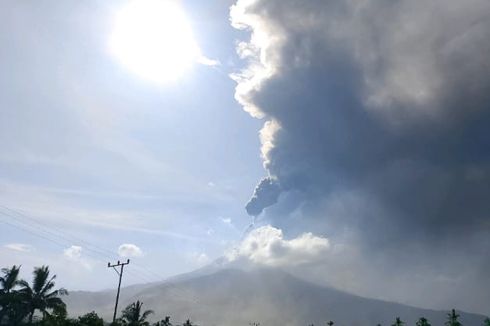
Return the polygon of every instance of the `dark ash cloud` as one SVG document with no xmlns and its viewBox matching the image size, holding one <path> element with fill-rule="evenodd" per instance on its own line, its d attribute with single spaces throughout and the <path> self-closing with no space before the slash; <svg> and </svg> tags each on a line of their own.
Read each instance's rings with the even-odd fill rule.
<svg viewBox="0 0 490 326">
<path fill-rule="evenodd" d="M 255 189 L 252 197 L 245 207 L 248 214 L 252 216 L 256 216 L 260 215 L 265 208 L 277 203 L 278 198 L 281 191 L 280 187 L 275 180 L 269 177 L 262 179 Z"/>
<path fill-rule="evenodd" d="M 278 203 L 267 210 L 265 218 L 285 230 L 322 232 L 333 237 L 354 237 L 369 255 L 383 255 L 383 266 L 394 259 L 407 259 L 400 266 L 411 264 L 458 275 L 447 263 L 432 264 L 434 256 L 451 252 L 456 262 L 463 257 L 471 261 L 477 271 L 461 277 L 460 282 L 468 281 L 469 275 L 479 274 L 470 287 L 478 282 L 490 290 L 490 279 L 479 272 L 490 266 L 486 253 L 490 248 L 490 130 L 490 2 L 481 0 L 459 1 L 349 1 L 239 0 L 231 12 L 233 25 L 251 31 L 251 41 L 239 45 L 239 52 L 249 60 L 249 67 L 234 78 L 238 81 L 236 97 L 248 112 L 267 121 L 261 135 L 263 145 L 262 152 L 268 173 L 282 187 Z M 246 210 L 252 215 L 260 214 L 263 208 L 277 202 L 276 188 L 271 192 L 256 191 Z M 474 304 L 475 309 L 483 309 L 481 304 Z M 256 189 L 263 189 L 262 181 Z"/>
</svg>

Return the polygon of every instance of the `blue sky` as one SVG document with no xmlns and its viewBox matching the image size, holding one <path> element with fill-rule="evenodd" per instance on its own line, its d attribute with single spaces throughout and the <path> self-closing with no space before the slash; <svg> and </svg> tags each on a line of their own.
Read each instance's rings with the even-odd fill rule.
<svg viewBox="0 0 490 326">
<path fill-rule="evenodd" d="M 47 3 L 4 1 L 0 6 L 0 40 L 3 49 L 0 54 L 0 104 L 2 118 L 0 122 L 0 202 L 2 209 L 0 236 L 0 265 L 22 264 L 25 274 L 35 265 L 49 264 L 58 275 L 60 284 L 71 288 L 92 289 L 112 286 L 113 276 L 102 261 L 109 260 L 89 251 L 81 240 L 115 253 L 121 244 L 135 244 L 143 252 L 142 256 L 133 258 L 135 263 L 151 270 L 153 274 L 146 273 L 142 279 L 128 273 L 127 284 L 155 279 L 155 272 L 161 278 L 194 269 L 221 255 L 230 244 L 239 239 L 251 220 L 243 209 L 257 180 L 265 174 L 260 158 L 258 132 L 262 123 L 250 117 L 234 99 L 235 82 L 228 76 L 242 65 L 235 52 L 235 39 L 241 35 L 230 26 L 228 19 L 229 1 L 219 1 L 207 4 L 200 1 L 186 1 L 184 5 L 197 42 L 205 56 L 221 62 L 219 66 L 195 65 L 178 80 L 162 85 L 140 78 L 118 62 L 107 49 L 114 16 L 125 3 L 119 1 L 53 2 Z M 62 253 L 72 245 L 83 247 L 79 259 L 71 259 Z M 10 244 L 31 245 L 23 251 Z M 10 208 L 21 214 L 14 218 Z"/>
</svg>

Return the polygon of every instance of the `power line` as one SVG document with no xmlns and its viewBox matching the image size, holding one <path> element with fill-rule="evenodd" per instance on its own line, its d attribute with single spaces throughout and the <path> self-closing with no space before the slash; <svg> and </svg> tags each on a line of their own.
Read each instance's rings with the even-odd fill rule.
<svg viewBox="0 0 490 326">
<path fill-rule="evenodd" d="M 46 225 L 41 223 L 35 219 L 17 211 L 2 205 L 0 205 L 0 209 L 5 211 L 0 210 L 0 217 L 2 215 L 14 220 L 14 223 L 0 219 L 1 222 L 50 242 L 58 246 L 63 249 L 75 243 L 83 243 L 87 245 L 86 249 L 94 254 L 87 253 L 86 251 L 87 256 L 105 264 L 105 260 L 98 257 L 103 257 L 106 259 L 113 259 L 113 256 L 118 256 L 118 254 L 114 252 L 98 246 L 93 245 L 88 242 L 61 229 L 51 226 L 51 231 Z M 134 278 L 145 283 L 151 283 L 156 282 L 151 278 L 155 278 L 159 281 L 163 281 L 158 274 L 148 269 L 133 263 L 134 267 L 141 271 L 140 273 L 130 270 L 126 271 Z M 188 297 L 190 295 L 192 301 L 197 303 L 198 301 L 194 294 L 181 288 L 168 286 L 167 289 L 175 294 Z M 31 224 L 36 224 L 36 226 L 28 225 L 30 224 L 22 219 L 31 221 Z M 11 213 L 5 213 L 6 210 Z M 71 236 L 71 240 L 68 236 L 65 235 Z M 73 241 L 74 239 L 78 241 Z"/>
<path fill-rule="evenodd" d="M 0 205 L 0 207 L 11 212 L 10 214 L 5 213 L 0 210 L 0 214 L 6 215 L 9 217 L 17 220 L 22 219 L 26 219 L 38 225 L 37 229 L 38 228 L 45 233 L 47 233 L 64 240 L 73 243 L 83 244 L 85 249 L 92 252 L 97 255 L 106 259 L 113 259 L 119 256 L 116 252 L 108 250 L 99 246 L 90 243 L 74 235 L 53 226 L 50 226 L 50 228 L 58 232 L 54 232 L 48 229 L 46 225 L 41 223 L 35 219 L 10 208 Z M 135 267 L 143 272 L 151 281 L 149 282 L 162 281 L 162 277 L 157 273 L 147 268 L 135 264 Z M 21 220 L 20 223 L 27 223 Z M 12 213 L 14 214 L 17 216 L 13 216 Z"/>
<path fill-rule="evenodd" d="M 42 225 L 38 226 L 33 226 L 21 221 L 10 215 L 0 211 L 0 214 L 12 218 L 15 222 L 10 221 L 0 220 L 2 222 L 16 228 L 50 242 L 58 246 L 63 249 L 65 249 L 71 245 L 78 243 L 62 235 L 51 232 Z M 113 259 L 115 256 L 105 254 L 93 249 L 85 247 L 85 254 L 94 259 L 105 264 L 107 259 Z M 136 279 L 145 283 L 155 282 L 155 278 L 144 273 L 143 269 L 139 274 L 131 271 L 130 274 Z"/>
</svg>

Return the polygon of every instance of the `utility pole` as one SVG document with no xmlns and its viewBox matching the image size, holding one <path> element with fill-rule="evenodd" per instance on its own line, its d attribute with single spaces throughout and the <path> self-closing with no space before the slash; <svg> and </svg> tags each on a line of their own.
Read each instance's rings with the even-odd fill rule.
<svg viewBox="0 0 490 326">
<path fill-rule="evenodd" d="M 129 264 L 130 260 L 128 258 L 127 262 L 124 262 L 122 263 L 119 261 L 115 264 L 108 263 L 108 268 L 113 268 L 119 276 L 119 281 L 118 286 L 116 299 L 113 317 L 113 324 L 115 323 L 116 319 L 117 310 L 119 297 L 120 291 L 121 282 L 123 274 L 124 266 Z M 117 270 L 116 267 L 119 267 L 120 265 L 120 271 Z"/>
</svg>

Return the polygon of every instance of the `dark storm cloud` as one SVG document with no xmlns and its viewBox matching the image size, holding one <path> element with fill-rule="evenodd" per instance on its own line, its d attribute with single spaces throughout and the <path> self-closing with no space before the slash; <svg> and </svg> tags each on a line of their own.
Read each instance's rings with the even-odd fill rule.
<svg viewBox="0 0 490 326">
<path fill-rule="evenodd" d="M 253 33 L 251 42 L 240 47 L 257 53 L 248 71 L 238 78 L 237 97 L 250 112 L 274 122 L 276 126 L 270 134 L 264 155 L 268 172 L 287 190 L 298 190 L 307 194 L 310 201 L 324 199 L 335 194 L 353 191 L 375 203 L 387 216 L 368 221 L 384 228 L 389 225 L 404 232 L 409 230 L 430 236 L 455 231 L 471 234 L 475 229 L 489 228 L 490 194 L 490 63 L 490 4 L 486 1 L 471 1 L 463 5 L 457 1 L 240 1 L 232 10 L 233 22 L 238 26 L 250 28 Z M 250 205 L 263 199 L 269 205 L 274 203 L 276 188 L 270 194 L 260 183 L 247 210 L 254 216 L 262 209 L 249 210 Z M 368 210 L 356 221 L 362 225 L 371 214 Z"/>
</svg>

